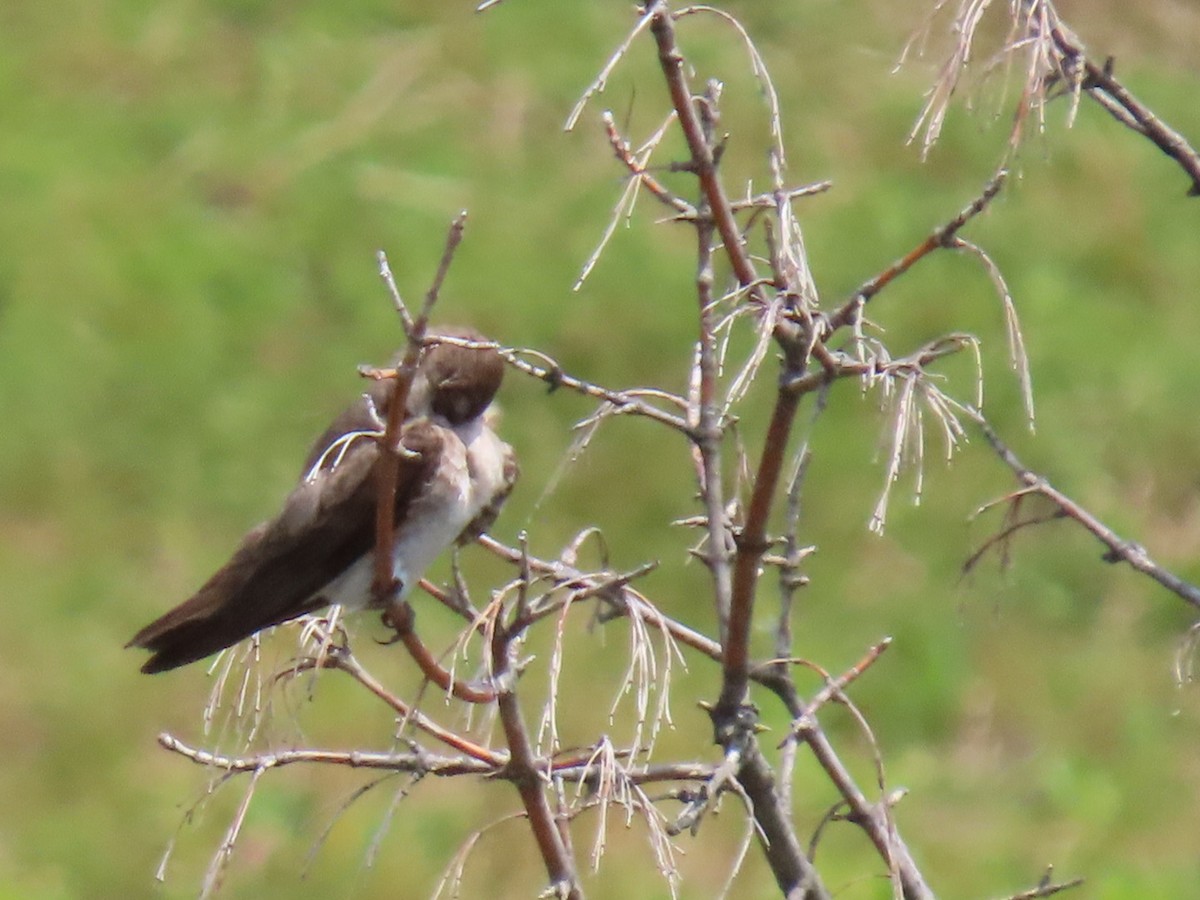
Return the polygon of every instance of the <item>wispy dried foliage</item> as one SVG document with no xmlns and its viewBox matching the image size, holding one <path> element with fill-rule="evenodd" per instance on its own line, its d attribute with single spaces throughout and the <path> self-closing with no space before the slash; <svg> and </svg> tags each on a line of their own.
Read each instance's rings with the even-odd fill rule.
<svg viewBox="0 0 1200 900">
<path fill-rule="evenodd" d="M 830 183 L 791 184 L 779 98 L 765 59 L 745 27 L 727 11 L 655 0 L 638 5 L 629 30 L 567 118 L 567 128 L 580 127 L 633 46 L 646 41 L 656 51 L 667 101 L 648 135 L 624 136 L 610 112 L 597 111 L 598 126 L 627 180 L 578 282 L 588 278 L 640 198 L 660 207 L 665 227 L 692 229 L 696 240 L 694 344 L 679 362 L 687 396 L 653 386 L 610 387 L 593 382 L 544 349 L 499 348 L 514 371 L 598 404 L 581 422 L 566 467 L 617 417 L 633 415 L 690 443 L 697 510 L 681 523 L 699 532 L 690 555 L 709 572 L 702 628 L 687 626 L 643 588 L 653 560 L 624 570 L 609 565 L 600 524 L 587 522 L 550 559 L 531 554 L 525 536 L 513 547 L 484 535 L 479 546 L 506 564 L 508 578 L 495 585 L 424 585 L 460 622 L 459 633 L 440 656 L 426 648 L 410 621 L 400 639 L 433 688 L 408 698 L 366 669 L 337 611 L 299 624 L 298 657 L 278 671 L 263 667 L 257 640 L 218 660 L 212 700 L 205 711 L 205 737 L 219 747 L 229 722 L 240 725 L 234 753 L 197 749 L 164 734 L 162 746 L 216 772 L 214 787 L 247 773 L 245 793 L 205 878 L 205 895 L 217 889 L 261 779 L 270 770 L 300 763 L 357 767 L 411 777 L 392 797 L 384 828 L 416 779 L 471 776 L 507 781 L 547 873 L 546 897 L 582 898 L 579 858 L 601 872 L 613 819 L 641 829 L 667 892 L 677 893 L 681 845 L 726 798 L 745 815 L 745 841 L 729 848 L 727 894 L 755 844 L 785 897 L 819 900 L 833 895 L 812 859 L 821 836 L 838 822 L 858 828 L 877 861 L 862 866 L 889 879 L 895 897 L 928 898 L 934 894 L 908 848 L 892 810 L 906 794 L 888 783 L 884 746 L 849 691 L 876 666 L 891 639 L 882 639 L 839 674 L 801 656 L 792 629 L 792 599 L 807 584 L 805 522 L 804 487 L 812 452 L 809 441 L 836 381 L 854 378 L 881 408 L 883 486 L 874 511 L 861 511 L 871 530 L 883 531 L 894 486 L 910 472 L 919 499 L 930 442 L 949 460 L 973 432 L 981 434 L 1016 477 L 1019 487 L 998 502 L 1008 510 L 1003 527 L 967 563 L 968 569 L 992 549 L 1006 553 L 1011 534 L 1048 518 L 1024 513 L 1033 494 L 1092 533 L 1110 553 L 1200 608 L 1200 591 L 1165 570 L 1018 461 L 983 416 L 983 344 L 972 334 L 952 332 L 917 348 L 891 347 L 865 315 L 894 280 L 935 252 L 956 250 L 979 262 L 1000 299 L 1009 359 L 1033 424 L 1032 380 L 1015 301 L 997 263 L 962 234 L 1005 185 L 1006 170 L 978 178 L 983 186 L 964 207 L 848 296 L 832 301 L 809 264 L 797 206 Z M 1070 118 L 1086 95 L 1163 147 L 1199 185 L 1195 151 L 1120 88 L 1107 64 L 1097 68 L 1048 1 L 1010 0 L 999 47 L 984 48 L 992 0 L 960 0 L 951 15 L 952 46 L 911 136 L 928 152 L 939 136 L 952 99 L 982 57 L 982 77 L 1004 72 L 1019 83 L 1010 148 L 1064 95 Z M 701 16 L 718 23 L 747 58 L 760 88 L 770 137 L 762 171 L 738 180 L 771 187 L 735 200 L 722 166 L 721 83 L 692 72 L 682 33 Z M 262 749 L 265 721 L 294 685 L 314 699 L 316 675 L 350 679 L 396 720 L 395 746 L 382 750 Z M 715 747 L 696 746 L 686 759 L 663 760 L 661 735 L 672 726 L 671 694 L 680 679 L 716 666 L 720 689 L 707 705 Z M 618 688 L 611 698 L 568 696 L 564 678 L 581 623 L 625 636 L 609 645 Z M 410 342 L 405 362 L 390 377 L 403 378 L 416 353 L 464 221 L 457 219 L 439 273 L 419 315 L 408 312 L 385 260 L 380 271 Z M 803 753 L 811 754 L 840 798 L 832 810 L 806 810 L 820 825 L 805 840 L 795 814 L 812 801 L 791 792 L 793 768 Z M 847 709 L 865 741 L 871 783 L 861 785 L 821 724 L 828 703 Z M 465 836 L 434 895 L 459 896 L 472 853 L 507 816 Z M 566 704 L 593 712 L 594 732 L 587 745 L 568 746 L 559 724 Z M 759 704 L 779 704 L 792 724 L 779 746 L 762 746 Z M 960 352 L 972 356 L 976 376 L 964 389 L 947 381 L 938 363 Z M 951 3 L 940 0 L 904 52 L 923 53 Z M 771 405 L 766 427 L 755 433 L 737 418 L 751 398 Z M 822 687 L 806 699 L 793 677 L 797 668 L 818 673 Z M 1046 897 L 1075 883 L 1044 880 L 1016 897 Z M 1181 681 L 1190 678 L 1197 633 L 1193 628 L 1179 666 Z M 660 159 L 668 134 L 682 138 L 686 159 Z M 766 573 L 778 574 L 779 606 L 763 606 Z M 387 573 L 390 525 L 378 532 L 380 577 Z M 544 633 L 549 652 L 540 659 L 525 655 L 531 636 Z M 664 170 L 692 177 L 686 194 L 666 185 Z M 753 637 L 769 631 L 772 649 L 763 656 Z M 380 509 L 391 508 L 388 484 L 382 484 Z M 807 431 L 793 435 L 806 403 Z M 521 709 L 540 710 L 531 728 Z M 377 778 L 351 800 L 386 782 Z M 385 441 L 396 422 L 380 423 Z"/>
</svg>

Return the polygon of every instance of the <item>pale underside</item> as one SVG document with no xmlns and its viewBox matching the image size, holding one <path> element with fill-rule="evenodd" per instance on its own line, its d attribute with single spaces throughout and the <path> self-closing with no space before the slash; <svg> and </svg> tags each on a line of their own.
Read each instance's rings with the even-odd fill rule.
<svg viewBox="0 0 1200 900">
<path fill-rule="evenodd" d="M 442 454 L 436 472 L 397 526 L 392 558 L 394 576 L 399 583 L 398 600 L 406 597 L 443 550 L 453 543 L 499 494 L 508 488 L 508 467 L 512 449 L 478 419 L 461 426 L 450 426 L 434 417 L 433 422 L 445 430 Z M 371 606 L 374 557 L 372 549 L 313 595 L 330 604 L 339 604 L 351 611 Z"/>
</svg>

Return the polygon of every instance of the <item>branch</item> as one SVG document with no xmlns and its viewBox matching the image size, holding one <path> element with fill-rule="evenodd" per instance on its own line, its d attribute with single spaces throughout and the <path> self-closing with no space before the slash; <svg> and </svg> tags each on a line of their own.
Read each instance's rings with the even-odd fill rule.
<svg viewBox="0 0 1200 900">
<path fill-rule="evenodd" d="M 502 763 L 495 765 L 476 759 L 435 755 L 425 751 L 407 752 L 340 751 L 303 748 L 268 752 L 243 756 L 229 756 L 194 747 L 164 731 L 158 737 L 158 743 L 165 749 L 180 755 L 199 765 L 220 769 L 233 773 L 242 773 L 301 764 L 321 764 L 450 777 L 461 775 L 482 775 L 503 780 L 510 777 L 510 771 Z M 712 777 L 713 765 L 697 763 L 673 763 L 641 767 L 622 774 L 630 783 L 642 785 L 676 782 L 703 782 Z M 587 784 L 604 775 L 601 765 L 589 764 L 586 757 L 554 762 L 551 771 L 569 781 Z M 549 763 L 539 757 L 537 763 Z"/>
<path fill-rule="evenodd" d="M 1053 895 L 1082 885 L 1085 879 L 1077 878 L 1064 882 L 1053 882 L 1053 866 L 1049 866 L 1038 884 L 1034 887 L 1009 896 L 1004 900 L 1035 900 Z"/>
<path fill-rule="evenodd" d="M 718 360 L 714 330 L 712 243 L 713 227 L 710 202 L 702 195 L 697 207 L 696 231 L 698 260 L 696 278 L 698 331 L 694 378 L 698 389 L 695 417 L 694 441 L 700 458 L 700 490 L 705 509 L 705 525 L 708 537 L 708 551 L 704 558 L 713 580 L 715 606 L 722 640 L 728 645 L 728 621 L 731 605 L 732 589 L 729 557 L 732 542 L 727 528 L 721 452 L 723 432 L 717 398 Z M 713 125 L 712 108 L 707 102 L 702 108 L 705 145 L 711 145 Z"/>
<path fill-rule="evenodd" d="M 966 414 L 979 426 L 985 437 L 1004 463 L 1011 469 L 1023 487 L 1022 493 L 1036 493 L 1046 498 L 1066 517 L 1074 520 L 1099 540 L 1108 549 L 1103 558 L 1107 563 L 1126 562 L 1134 569 L 1148 576 L 1194 607 L 1200 608 L 1200 588 L 1180 578 L 1155 562 L 1141 545 L 1121 538 L 1114 531 L 1077 503 L 1050 485 L 1044 477 L 1025 466 L 1000 438 L 981 413 L 971 408 L 965 408 Z"/>
<path fill-rule="evenodd" d="M 384 434 L 380 441 L 381 451 L 376 468 L 378 490 L 372 594 L 376 601 L 386 608 L 390 606 L 395 594 L 395 580 L 392 559 L 395 531 L 395 501 L 402 448 L 400 441 L 401 430 L 407 411 L 407 398 L 424 348 L 423 343 L 429 318 L 457 246 L 461 241 L 467 215 L 464 210 L 453 220 L 438 269 L 417 319 L 411 322 L 397 291 L 391 291 L 406 330 L 407 346 L 402 362 L 396 369 L 394 390 Z M 384 276 L 386 282 L 390 274 L 389 270 Z"/>
<path fill-rule="evenodd" d="M 777 489 L 792 425 L 799 405 L 800 395 L 780 385 L 754 482 L 744 524 L 736 540 L 737 550 L 734 562 L 730 618 L 724 657 L 724 679 L 718 706 L 729 710 L 744 701 L 748 682 L 750 629 L 752 624 L 754 604 L 763 556 L 770 546 L 766 533 L 772 503 Z"/>
<path fill-rule="evenodd" d="M 448 232 L 442 257 L 418 317 L 412 320 L 397 289 L 385 256 L 381 255 L 380 270 L 401 319 L 408 339 L 404 357 L 392 376 L 395 384 L 384 433 L 380 441 L 381 452 L 376 465 L 377 492 L 374 563 L 371 591 L 374 601 L 386 610 L 384 620 L 396 630 L 397 636 L 428 679 L 457 698 L 474 703 L 486 703 L 495 698 L 491 689 L 480 689 L 455 681 L 437 662 L 415 633 L 413 612 L 410 606 L 396 597 L 397 589 L 393 560 L 393 547 L 395 543 L 395 507 L 401 457 L 404 453 L 401 436 L 407 413 L 407 400 L 425 345 L 425 336 L 430 316 L 465 228 L 466 214 L 464 210 L 454 219 Z"/>
<path fill-rule="evenodd" d="M 718 707 L 729 713 L 744 701 L 747 686 L 748 644 L 760 558 L 767 548 L 765 530 L 799 397 L 790 392 L 780 391 L 766 440 L 745 524 L 738 539 L 732 580 L 727 638 L 725 642 L 724 680 Z M 666 80 L 673 105 L 689 149 L 691 170 L 697 177 L 712 226 L 719 235 L 738 282 L 749 287 L 752 298 L 765 308 L 766 302 L 757 273 L 747 251 L 717 169 L 712 142 L 688 86 L 683 57 L 678 49 L 672 16 L 664 3 L 644 6 L 644 14 L 652 17 L 650 28 L 656 40 L 660 64 Z M 718 552 L 721 545 L 713 545 L 711 552 Z"/>
<path fill-rule="evenodd" d="M 602 119 L 607 137 L 618 160 L 622 162 L 634 177 L 655 197 L 665 205 L 672 208 L 677 213 L 677 217 L 686 220 L 697 218 L 697 211 L 691 204 L 675 195 L 653 176 L 648 172 L 644 164 L 636 158 L 629 143 L 618 132 L 612 113 L 607 110 L 602 113 Z"/>
<path fill-rule="evenodd" d="M 323 667 L 339 670 L 349 675 L 389 706 L 403 721 L 411 724 L 431 737 L 455 749 L 496 768 L 508 761 L 505 755 L 481 746 L 464 738 L 456 733 L 439 725 L 388 690 L 363 667 L 350 652 L 335 652 L 326 655 L 320 662 Z M 295 671 L 301 671 L 308 665 L 316 665 L 316 660 L 304 660 L 295 667 Z"/>
<path fill-rule="evenodd" d="M 828 329 L 832 332 L 853 322 L 858 315 L 862 305 L 870 300 L 897 277 L 905 273 L 917 262 L 937 249 L 952 247 L 958 232 L 972 219 L 984 210 L 1001 190 L 1007 178 L 1007 169 L 1001 168 L 989 179 L 981 193 L 949 221 L 933 230 L 930 235 L 907 254 L 860 286 L 844 304 L 828 318 Z"/>
<path fill-rule="evenodd" d="M 510 757 L 503 775 L 516 786 L 549 877 L 554 894 L 566 900 L 582 900 L 583 894 L 576 873 L 565 821 L 561 826 L 550 806 L 545 787 L 547 776 L 546 767 L 535 758 L 530 738 L 515 691 L 517 674 L 511 666 L 511 633 L 498 622 L 491 638 L 491 660 L 493 681 L 497 686 L 496 706 L 510 752 Z"/>
<path fill-rule="evenodd" d="M 233 772 L 251 772 L 299 764 L 324 764 L 442 776 L 495 774 L 495 768 L 485 763 L 467 758 L 438 756 L 422 752 L 394 753 L 362 751 L 341 751 L 310 749 L 281 750 L 242 757 L 232 757 L 193 747 L 168 733 L 158 735 L 158 743 L 165 749 L 183 756 L 197 764 Z"/>
<path fill-rule="evenodd" d="M 811 750 L 818 763 L 829 778 L 850 809 L 848 819 L 865 831 L 880 855 L 898 877 L 904 900 L 933 900 L 934 896 L 882 804 L 872 802 L 858 787 L 849 771 L 839 758 L 815 717 L 811 717 L 789 682 L 789 689 L 781 696 L 797 725 L 796 734 Z"/>
<path fill-rule="evenodd" d="M 680 408 L 687 406 L 681 398 L 663 391 L 637 388 L 621 391 L 609 389 L 569 374 L 552 358 L 540 352 L 525 348 L 501 348 L 497 346 L 498 351 L 503 359 L 514 368 L 547 384 L 550 391 L 563 387 L 585 396 L 610 404 L 618 414 L 640 415 L 652 419 L 690 436 L 693 431 L 685 419 L 647 403 L 640 397 L 649 396 L 667 400 Z M 541 359 L 542 366 L 524 359 L 525 354 Z"/>
<path fill-rule="evenodd" d="M 385 620 L 396 632 L 395 639 L 402 643 L 425 677 L 443 691 L 458 699 L 469 703 L 480 704 L 490 703 L 496 699 L 496 691 L 490 686 L 477 686 L 455 679 L 452 674 L 441 666 L 416 633 L 414 628 L 415 614 L 408 602 L 403 602 L 385 614 Z"/>
<path fill-rule="evenodd" d="M 1061 25 L 1056 24 L 1050 32 L 1056 47 L 1068 61 L 1082 61 L 1084 72 L 1083 88 L 1121 123 L 1147 138 L 1168 156 L 1175 160 L 1193 181 L 1188 196 L 1200 196 L 1200 154 L 1177 132 L 1160 119 L 1131 93 L 1113 74 L 1111 58 L 1104 66 L 1098 66 L 1086 56 L 1081 45 L 1066 34 Z"/>
<path fill-rule="evenodd" d="M 776 789 L 775 774 L 759 749 L 757 741 L 751 740 L 745 749 L 738 773 L 738 779 L 752 805 L 755 822 L 761 831 L 763 850 L 778 885 L 786 897 L 810 900 L 826 900 L 831 896 L 822 883 L 819 875 L 798 841 L 791 817 L 791 811 L 784 806 Z"/>
</svg>

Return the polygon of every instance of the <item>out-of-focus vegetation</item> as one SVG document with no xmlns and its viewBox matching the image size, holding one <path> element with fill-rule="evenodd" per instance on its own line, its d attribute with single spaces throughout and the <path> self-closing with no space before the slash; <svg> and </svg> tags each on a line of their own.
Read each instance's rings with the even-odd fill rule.
<svg viewBox="0 0 1200 900">
<path fill-rule="evenodd" d="M 0 13 L 0 580 L 5 596 L 4 674 L 0 686 L 0 898 L 191 896 L 241 794 L 227 786 L 182 830 L 181 815 L 206 787 L 203 772 L 154 745 L 160 729 L 197 737 L 208 683 L 202 666 L 148 680 L 122 645 L 137 626 L 187 595 L 285 492 L 310 437 L 356 389 L 354 365 L 384 359 L 399 341 L 398 325 L 375 275 L 374 250 L 385 247 L 409 298 L 428 285 L 450 217 L 465 206 L 472 217 L 439 311 L 510 342 L 543 348 L 576 372 L 607 384 L 682 383 L 692 331 L 691 242 L 645 206 L 577 295 L 569 290 L 623 183 L 596 120 L 602 105 L 642 136 L 666 108 L 650 45 L 643 43 L 573 135 L 560 132 L 565 115 L 630 23 L 628 5 L 512 0 L 481 18 L 466 3 L 95 0 L 72 4 L 8 3 Z M 885 633 L 897 643 L 853 693 L 875 727 L 891 784 L 910 788 L 897 819 L 932 885 L 948 897 L 995 895 L 1034 883 L 1045 865 L 1090 878 L 1080 897 L 1190 897 L 1200 884 L 1200 702 L 1195 687 L 1176 689 L 1170 665 L 1191 617 L 1180 601 L 1125 569 L 1103 564 L 1097 545 L 1061 524 L 1018 540 L 1015 570 L 959 577 L 960 563 L 996 522 L 965 519 L 1011 481 L 978 439 L 948 469 L 932 463 L 920 507 L 898 492 L 885 538 L 865 531 L 882 480 L 877 403 L 843 383 L 816 433 L 804 536 L 820 545 L 795 625 L 804 655 L 836 671 Z M 972 330 L 985 341 L 989 413 L 1030 463 L 1183 576 L 1200 581 L 1200 357 L 1200 200 L 1185 200 L 1186 178 L 1152 147 L 1086 104 L 1069 132 L 1063 105 L 1022 153 L 1018 178 L 968 234 L 1001 264 L 1023 317 L 1038 405 L 1037 436 L 1025 432 L 988 277 L 969 259 L 935 255 L 889 289 L 870 312 L 901 351 L 949 330 Z M 978 191 L 997 161 L 1007 127 L 986 90 L 973 119 L 958 111 L 928 162 L 903 144 L 935 60 L 889 72 L 926 3 L 731 2 L 759 42 L 781 93 L 793 181 L 833 178 L 836 187 L 801 210 L 815 275 L 824 297 L 840 297 L 919 240 Z M 517 806 L 508 786 L 424 782 L 401 804 L 371 868 L 364 861 L 394 791 L 386 786 L 352 808 L 308 856 L 361 774 L 294 769 L 270 775 L 252 807 L 225 897 L 426 897 L 466 835 Z M 587 404 L 510 377 L 504 427 L 527 473 L 497 529 L 505 538 L 527 528 L 535 551 L 550 552 L 584 524 L 602 524 L 618 567 L 657 557 L 671 563 L 646 589 L 675 614 L 711 631 L 700 569 L 678 570 L 687 537 L 664 523 L 691 513 L 686 448 L 637 420 L 613 424 L 545 502 L 538 502 Z M 1098 54 L 1113 52 L 1130 86 L 1193 141 L 1200 140 L 1200 13 L 1187 3 L 1064 3 L 1064 16 Z M 701 74 L 724 78 L 729 177 L 762 171 L 763 113 L 740 47 L 711 22 L 681 32 Z M 484 835 L 467 869 L 466 896 L 532 897 L 543 878 L 526 829 L 512 821 Z M 316 710 L 296 712 L 316 744 L 388 746 L 391 720 L 331 678 L 320 683 Z M 683 897 L 712 896 L 743 827 L 732 802 L 685 847 Z M 640 834 L 616 828 L 601 876 L 586 883 L 594 897 L 665 896 Z M 817 861 L 843 896 L 886 896 L 878 862 L 858 832 L 844 825 L 823 842 Z M 668 753 L 705 747 L 707 721 L 693 704 L 711 695 L 717 676 L 697 660 L 677 691 Z M 601 691 L 623 668 L 624 636 L 583 630 L 565 675 Z M 830 789 L 802 755 L 796 795 L 814 825 Z M 848 718 L 830 709 L 828 724 L 869 785 L 870 756 Z M 754 850 L 735 894 L 769 898 L 775 891 Z M 589 703 L 563 728 L 581 742 L 596 737 Z M 176 839 L 165 889 L 151 884 L 159 856 Z M 380 650 L 377 665 L 411 681 L 407 660 Z M 754 402 L 742 433 L 756 447 Z M 970 373 L 950 366 L 964 397 Z"/>
</svg>

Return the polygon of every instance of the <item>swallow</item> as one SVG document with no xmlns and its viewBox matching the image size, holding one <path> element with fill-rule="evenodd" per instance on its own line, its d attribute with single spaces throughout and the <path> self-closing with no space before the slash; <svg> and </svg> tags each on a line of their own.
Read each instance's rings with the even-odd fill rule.
<svg viewBox="0 0 1200 900">
<path fill-rule="evenodd" d="M 231 557 L 194 595 L 139 631 L 126 645 L 152 651 L 141 671 L 159 673 L 200 660 L 264 629 L 338 603 L 350 611 L 377 607 L 372 591 L 379 446 L 395 390 L 395 379 L 376 380 L 312 445 L 299 479 L 276 516 L 249 531 Z M 488 413 L 503 378 L 504 362 L 496 349 L 435 342 L 441 336 L 483 344 L 487 339 L 468 329 L 447 329 L 429 338 L 410 388 L 400 435 L 402 448 L 394 508 L 395 526 L 392 561 L 397 601 L 408 595 L 431 563 L 450 545 L 470 543 L 490 526 L 517 479 L 518 469 L 513 451 L 492 429 Z"/>
</svg>

